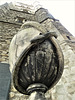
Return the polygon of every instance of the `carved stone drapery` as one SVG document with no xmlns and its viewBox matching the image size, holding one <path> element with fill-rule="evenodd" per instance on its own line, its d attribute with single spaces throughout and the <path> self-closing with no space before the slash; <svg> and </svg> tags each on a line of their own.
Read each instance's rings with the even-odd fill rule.
<svg viewBox="0 0 75 100">
<path fill-rule="evenodd" d="M 38 91 L 37 93 L 41 91 L 44 92 L 44 93 L 49 89 L 51 88 L 57 83 L 61 76 L 63 71 L 64 64 L 63 59 L 63 55 L 59 45 L 56 40 L 57 35 L 53 32 L 47 32 L 47 30 L 40 24 L 37 22 L 29 21 L 23 24 L 25 25 L 22 26 L 20 31 L 14 37 L 11 42 L 10 49 L 10 67 L 14 68 L 13 69 L 12 71 L 13 77 L 13 82 L 16 89 L 20 92 L 24 94 L 28 94 L 28 95 L 34 92 L 34 91 Z M 32 92 L 29 92 L 27 88 L 31 85 L 33 85 L 34 88 L 31 88 L 30 91 Z M 38 84 L 42 84 L 42 85 L 38 87 Z M 35 88 L 34 86 L 34 84 L 37 84 Z M 42 86 L 44 85 L 45 87 Z M 43 87 L 43 91 L 42 90 Z M 40 100 L 42 100 L 41 98 Z"/>
</svg>

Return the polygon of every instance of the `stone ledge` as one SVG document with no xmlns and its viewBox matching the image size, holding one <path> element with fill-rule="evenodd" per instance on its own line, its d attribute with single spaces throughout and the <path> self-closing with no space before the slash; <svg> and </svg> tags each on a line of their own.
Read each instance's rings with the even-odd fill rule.
<svg viewBox="0 0 75 100">
<path fill-rule="evenodd" d="M 13 24 L 21 26 L 23 24 L 19 23 L 17 23 L 13 22 L 15 23 L 3 20 L 0 20 L 0 22 L 6 23 Z"/>
</svg>

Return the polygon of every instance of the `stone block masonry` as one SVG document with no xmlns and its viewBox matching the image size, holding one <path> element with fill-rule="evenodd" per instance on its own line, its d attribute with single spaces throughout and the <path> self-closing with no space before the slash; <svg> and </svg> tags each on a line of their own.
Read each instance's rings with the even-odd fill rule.
<svg viewBox="0 0 75 100">
<path fill-rule="evenodd" d="M 55 87 L 51 90 L 52 96 L 52 100 L 74 100 L 75 98 L 75 39 L 63 26 L 59 23 L 61 22 L 54 22 L 49 19 L 48 19 L 46 20 L 42 23 L 42 24 L 47 27 L 48 31 L 55 31 L 57 33 L 58 37 L 59 38 L 57 38 L 62 50 L 64 57 L 64 71 L 62 76 L 60 80 Z M 70 41 L 66 36 L 67 36 L 67 35 L 72 38 L 71 39 Z M 59 31 L 63 29 L 63 32 Z M 60 24 L 62 26 L 60 28 Z M 58 28 L 57 26 L 58 23 Z"/>
<path fill-rule="evenodd" d="M 20 25 L 17 25 L 8 23 L 0 22 L 0 62 L 7 62 L 8 63 L 9 56 L 8 58 L 9 52 L 9 47 L 11 40 L 13 37 L 18 31 L 20 27 Z"/>
<path fill-rule="evenodd" d="M 50 90 L 46 93 L 46 98 L 47 96 L 48 100 L 75 100 L 75 38 L 66 30 L 64 28 L 60 23 L 59 21 L 52 21 L 54 20 L 47 18 L 49 19 L 44 20 L 41 24 L 45 26 L 48 31 L 51 31 L 56 32 L 57 36 L 58 34 L 58 38 L 57 38 L 63 52 L 64 56 L 64 70 L 63 75 L 61 79 L 57 85 L 52 89 Z M 11 6 L 10 7 L 8 3 L 6 7 L 5 5 L 0 7 L 0 62 L 3 63 L 3 62 L 8 63 L 9 57 L 9 47 L 11 40 L 16 33 L 17 35 L 17 33 L 19 30 L 23 22 L 27 21 L 28 20 L 35 20 L 35 18 L 34 14 L 30 14 L 26 12 L 22 11 L 19 11 L 11 9 L 10 10 Z M 28 96 L 26 95 L 20 94 L 14 87 L 12 83 L 11 86 L 11 87 L 9 95 L 9 100 L 27 100 Z"/>
</svg>

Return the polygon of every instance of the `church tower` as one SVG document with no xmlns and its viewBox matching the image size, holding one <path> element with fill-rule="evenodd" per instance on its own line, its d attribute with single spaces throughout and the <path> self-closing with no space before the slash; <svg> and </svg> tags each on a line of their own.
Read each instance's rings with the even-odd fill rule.
<svg viewBox="0 0 75 100">
<path fill-rule="evenodd" d="M 9 78 L 5 77 L 6 75 L 2 79 L 0 76 L 0 82 L 2 81 L 6 83 L 4 85 L 4 87 L 7 83 L 7 86 L 5 87 L 5 92 L 3 92 L 3 90 L 4 88 L 1 88 L 2 86 L 1 82 L 0 85 L 0 89 L 2 89 L 2 92 L 1 91 L 0 93 L 0 98 L 7 98 L 9 97 L 9 100 L 25 100 L 25 97 L 27 100 L 28 96 L 26 95 L 20 94 L 14 87 L 12 84 L 12 82 L 10 86 L 10 72 L 8 71 L 9 69 L 9 46 L 11 41 L 13 37 L 20 29 L 21 25 L 25 23 L 27 21 L 34 21 L 38 22 L 44 26 L 48 32 L 56 32 L 57 36 L 58 35 L 57 39 L 62 50 L 64 57 L 64 69 L 63 74 L 60 80 L 57 84 L 56 86 L 55 86 L 45 94 L 46 98 L 49 100 L 74 100 L 75 98 L 75 37 L 61 24 L 59 20 L 55 18 L 49 13 L 47 9 L 40 7 L 39 9 L 38 6 L 35 10 L 33 5 L 29 5 L 20 3 L 16 4 L 10 3 L 5 3 L 5 4 L 0 6 L 0 68 L 0 75 L 4 76 L 3 75 L 7 73 L 9 73 L 8 76 Z M 5 71 L 1 70 L 2 68 L 8 72 L 5 73 Z M 2 96 L 2 94 L 1 93 L 3 93 L 3 97 Z M 8 99 L 4 99 L 2 100 L 6 100 Z M 6 82 L 4 81 L 8 81 Z M 8 68 L 5 68 L 6 67 Z"/>
</svg>

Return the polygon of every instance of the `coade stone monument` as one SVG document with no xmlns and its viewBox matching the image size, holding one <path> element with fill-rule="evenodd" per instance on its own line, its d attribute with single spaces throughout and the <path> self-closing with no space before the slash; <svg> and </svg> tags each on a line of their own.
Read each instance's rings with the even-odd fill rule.
<svg viewBox="0 0 75 100">
<path fill-rule="evenodd" d="M 13 79 L 13 83 L 16 89 L 23 94 L 30 95 L 29 100 L 44 100 L 46 99 L 44 93 L 46 93 L 46 91 L 54 86 L 59 80 L 61 76 L 63 71 L 64 65 L 63 55 L 59 45 L 56 40 L 57 36 L 55 32 L 50 32 L 46 30 L 44 26 L 43 27 L 40 23 L 33 21 L 26 21 L 22 26 L 20 30 L 13 38 L 11 42 L 9 51 L 10 55 L 9 57 L 11 70 L 12 75 Z"/>
<path fill-rule="evenodd" d="M 45 34 L 50 32 L 54 32 L 59 36 L 56 38 L 54 38 L 58 41 L 63 53 L 64 57 L 64 71 L 62 76 L 60 80 L 52 89 L 50 88 L 45 94 L 46 98 L 50 100 L 61 100 L 59 99 L 66 100 L 75 100 L 75 37 L 62 25 L 60 21 L 55 19 L 50 13 L 47 9 L 41 8 L 34 9 L 34 6 L 32 10 L 31 8 L 32 6 L 30 5 L 19 3 L 19 5 L 17 4 L 10 3 L 6 3 L 0 6 L 0 63 L 1 63 L 0 67 L 1 69 L 3 65 L 4 67 L 1 72 L 1 74 L 4 74 L 6 76 L 6 77 L 2 77 L 1 76 L 1 81 L 2 79 L 5 81 L 5 78 L 8 77 L 7 76 L 5 72 L 5 74 L 4 73 L 5 65 L 8 65 L 7 68 L 8 69 L 9 67 L 9 46 L 12 39 L 15 34 L 19 31 L 20 27 L 24 22 L 31 21 L 39 22 L 40 24 L 44 26 L 44 27 L 43 31 L 46 27 L 47 32 L 46 30 Z M 9 100 L 26 100 L 28 97 L 28 95 L 24 95 L 16 90 L 13 85 L 14 84 L 11 84 L 11 87 L 9 93 L 6 93 L 8 95 L 5 95 L 6 96 L 10 95 L 9 96 Z M 51 37 L 50 42 L 46 40 L 50 40 L 46 37 L 48 35 L 43 35 L 45 36 L 41 36 L 41 38 L 39 42 L 37 38 L 37 41 L 41 44 L 40 48 L 42 46 L 44 42 L 48 44 L 49 42 L 49 47 L 51 42 L 52 44 L 51 43 L 52 46 L 50 47 L 56 47 L 53 42 Z M 5 82 L 4 82 L 4 84 L 0 85 L 1 90 L 2 91 L 3 89 L 4 94 L 6 92 L 4 91 L 7 87 L 6 88 Z M 16 46 L 13 48 L 12 47 L 14 54 L 15 50 L 14 48 L 18 48 L 18 47 L 17 43 Z M 17 49 L 16 50 L 17 54 L 16 57 L 17 59 L 18 55 Z M 1 95 L 1 96 L 5 97 L 4 96 L 1 91 Z M 27 55 L 31 55 L 28 51 Z M 10 66 L 11 72 L 13 67 L 11 67 Z M 14 56 L 14 63 L 16 61 Z M 37 46 L 33 48 L 36 48 L 38 51 Z M 34 49 L 33 49 L 29 51 L 34 51 Z M 29 42 L 32 44 L 33 41 Z M 36 43 L 36 39 L 34 42 Z M 21 48 L 22 50 L 22 46 L 21 44 Z M 19 50 L 20 52 L 20 48 L 19 46 Z M 71 20 L 70 18 L 68 21 Z M 0 81 L 2 84 L 3 82 Z M 67 16 L 65 15 L 64 15 L 62 16 Z M 1 86 L 4 85 L 4 87 Z M 46 41 L 41 41 L 44 40 Z M 28 27 L 27 25 L 26 27 Z M 41 33 L 43 33 L 42 31 Z M 33 40 L 32 38 L 31 40 Z M 14 43 L 16 43 L 15 41 Z M 47 50 L 46 48 L 45 50 Z M 56 50 L 58 50 L 57 48 Z M 15 55 L 11 55 L 13 56 Z M 7 71 L 6 69 L 5 71 Z M 44 71 L 43 69 L 42 71 Z M 10 82 L 12 83 L 12 81 Z M 21 30 L 22 32 L 22 29 Z M 55 48 L 54 49 L 55 51 Z M 43 68 L 44 70 L 44 67 Z"/>
</svg>

